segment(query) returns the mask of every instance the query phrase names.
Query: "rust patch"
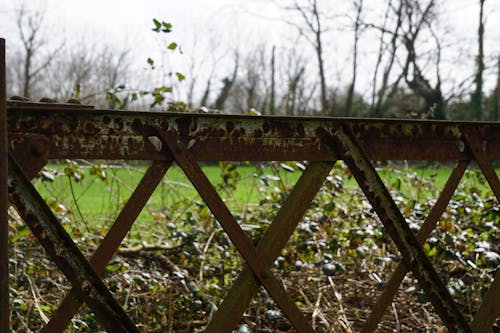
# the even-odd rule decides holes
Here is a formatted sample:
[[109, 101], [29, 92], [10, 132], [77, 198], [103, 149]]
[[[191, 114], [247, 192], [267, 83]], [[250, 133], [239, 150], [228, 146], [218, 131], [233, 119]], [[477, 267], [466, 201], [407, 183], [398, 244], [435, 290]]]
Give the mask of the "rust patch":
[[178, 131], [181, 136], [189, 136], [190, 130], [190, 124], [191, 122], [189, 117], [181, 117], [177, 119], [176, 118], [177, 128], [178, 126]]
[[264, 122], [263, 126], [262, 127], [262, 128], [264, 132], [264, 133], [268, 133], [269, 132], [271, 128], [269, 123], [268, 122]]
[[305, 135], [305, 130], [303, 124], [298, 124], [297, 126], [297, 130], [298, 134], [300, 137], [304, 137]]
[[96, 134], [98, 131], [97, 125], [92, 122], [86, 122], [84, 129], [85, 133], [88, 134]]
[[120, 131], [121, 130], [122, 130], [124, 126], [124, 121], [123, 123], [122, 119], [119, 118], [115, 120], [113, 124], [115, 129]]
[[280, 123], [277, 125], [277, 129], [279, 136], [284, 137], [289, 137], [293, 136], [294, 132], [292, 127], [291, 127], [290, 123]]

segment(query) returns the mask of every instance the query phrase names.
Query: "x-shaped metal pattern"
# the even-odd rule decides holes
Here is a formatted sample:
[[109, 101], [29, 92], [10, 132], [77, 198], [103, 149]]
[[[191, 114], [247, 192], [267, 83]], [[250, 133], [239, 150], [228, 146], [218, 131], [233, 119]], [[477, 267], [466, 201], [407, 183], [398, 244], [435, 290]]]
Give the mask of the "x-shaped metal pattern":
[[[85, 258], [13, 159], [9, 157], [9, 190], [10, 198], [29, 227], [50, 256], [72, 284], [73, 288], [42, 332], [62, 332], [84, 301], [109, 332], [138, 332], [137, 328], [111, 294], [99, 276], [117, 249], [142, 209], [170, 166], [171, 162], [156, 161], [148, 170], [89, 262]], [[272, 264], [285, 245], [333, 166], [334, 161], [314, 162], [309, 164], [268, 229], [255, 248], [190, 153], [188, 147], [175, 132], [161, 132], [157, 134], [165, 145], [164, 152], [174, 159], [183, 170], [247, 263], [206, 329], [210, 333], [232, 332], [260, 285], [264, 286], [298, 332], [313, 332], [312, 328], [270, 269]], [[459, 161], [417, 236], [412, 233], [395, 203], [359, 144], [348, 128], [340, 127], [330, 132], [325, 130], [317, 132], [321, 138], [350, 169], [402, 255], [403, 263], [399, 264], [387, 285], [362, 332], [374, 332], [387, 306], [392, 300], [406, 273], [411, 270], [417, 278], [445, 324], [450, 331], [473, 332], [486, 332], [492, 325], [500, 309], [498, 294], [500, 290], [498, 272], [472, 323], [472, 329], [459, 310], [421, 247], [436, 225], [465, 171], [470, 161]], [[482, 170], [496, 197], [500, 200], [500, 182], [484, 151], [484, 145], [475, 133], [464, 131], [463, 136], [465, 144]]]
[[[452, 173], [444, 189], [416, 237], [413, 234], [376, 171], [352, 133], [349, 128], [339, 127], [331, 133], [324, 131], [320, 134], [325, 142], [333, 149], [349, 168], [389, 234], [397, 246], [403, 258], [403, 263], [398, 266], [381, 296], [362, 332], [373, 332], [381, 318], [387, 306], [393, 298], [409, 267], [417, 278], [438, 313], [450, 332], [489, 332], [500, 311], [500, 301], [498, 296], [500, 289], [499, 275], [497, 271], [493, 282], [477, 312], [470, 327], [454, 302], [445, 285], [435, 270], [421, 247], [434, 228], [454, 192], [468, 165], [469, 161], [460, 161]], [[485, 153], [485, 143], [479, 141], [479, 137], [476, 133], [468, 131], [462, 131], [464, 142], [483, 172], [498, 201], [500, 202], [500, 182]]]
[[[471, 161], [458, 161], [457, 165], [452, 172], [440, 195], [423, 224], [416, 237], [419, 243], [423, 245], [437, 224], [452, 197], [470, 162]], [[500, 311], [500, 273], [497, 271], [494, 279], [478, 310], [471, 324], [472, 331], [477, 332], [489, 332]], [[374, 332], [386, 309], [393, 299], [400, 285], [408, 271], [407, 266], [403, 263], [399, 263], [377, 301], [369, 317], [362, 330], [362, 333]], [[495, 172], [484, 151], [485, 147], [477, 134], [468, 130], [462, 130], [464, 144], [470, 152], [481, 169], [497, 199], [500, 203], [500, 183], [498, 177]]]

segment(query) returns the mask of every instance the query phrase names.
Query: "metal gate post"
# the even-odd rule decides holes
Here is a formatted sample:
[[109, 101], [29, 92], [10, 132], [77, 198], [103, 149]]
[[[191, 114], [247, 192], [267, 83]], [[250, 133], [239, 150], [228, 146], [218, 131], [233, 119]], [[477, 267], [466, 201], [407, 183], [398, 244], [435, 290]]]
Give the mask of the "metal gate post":
[[9, 257], [8, 230], [9, 226], [8, 221], [8, 201], [7, 182], [8, 172], [7, 167], [8, 163], [7, 140], [7, 128], [6, 115], [7, 111], [6, 100], [6, 75], [5, 52], [5, 39], [0, 39], [0, 333], [5, 333], [9, 332], [10, 321], [9, 306]]

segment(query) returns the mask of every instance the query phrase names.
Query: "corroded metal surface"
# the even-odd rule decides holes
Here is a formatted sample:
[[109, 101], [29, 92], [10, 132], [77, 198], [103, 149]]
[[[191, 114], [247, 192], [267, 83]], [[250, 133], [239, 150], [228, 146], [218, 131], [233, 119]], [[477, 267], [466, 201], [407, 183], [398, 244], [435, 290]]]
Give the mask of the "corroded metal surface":
[[[308, 208], [310, 204], [334, 165], [334, 161], [326, 162], [314, 162], [309, 165], [301, 176], [290, 194], [264, 235], [260, 240], [256, 248], [258, 254], [262, 261], [263, 267], [270, 267], [282, 250]], [[257, 291], [259, 285], [250, 268], [245, 267], [231, 288], [206, 329], [206, 333], [231, 332], [238, 323], [245, 310]]]
[[0, 38], [0, 333], [5, 333], [9, 332], [10, 317], [9, 308], [9, 255], [8, 232], [9, 228], [8, 221], [8, 207], [7, 178], [8, 174], [7, 169], [7, 137], [6, 114], [7, 110], [6, 105], [6, 83], [4, 79], [6, 74], [5, 53], [5, 40]]
[[[96, 274], [102, 271], [171, 162], [177, 161], [240, 252], [247, 264], [207, 328], [207, 332], [231, 332], [260, 284], [264, 286], [299, 332], [313, 332], [311, 327], [269, 268], [293, 231], [335, 160], [342, 158], [355, 176], [387, 230], [400, 250], [406, 265], [412, 270], [450, 331], [471, 331], [419, 244], [428, 236], [449, 200], [469, 161], [476, 160], [498, 199], [500, 191], [500, 182], [491, 164], [491, 160], [500, 160], [500, 123], [488, 123], [369, 119], [276, 117], [186, 113], [182, 114], [170, 113], [98, 110], [92, 107], [74, 103], [54, 104], [47, 98], [44, 103], [34, 103], [18, 98], [7, 103], [8, 147], [12, 156], [22, 167], [23, 173], [13, 164], [11, 198], [40, 242], [73, 285], [73, 289], [44, 332], [61, 332], [71, 316], [84, 301], [89, 306], [110, 332], [134, 331], [138, 330], [114, 299]], [[60, 159], [154, 160], [154, 166], [145, 176], [92, 259], [88, 262], [64, 231], [28, 181], [51, 159]], [[199, 161], [311, 161], [310, 165], [256, 248], [236, 222], [230, 211], [208, 181], [198, 165]], [[387, 190], [378, 177], [370, 160], [458, 160], [459, 164], [417, 237], [413, 236]], [[498, 273], [473, 322], [474, 331], [482, 332], [489, 329], [500, 310], [497, 296], [499, 287]], [[407, 269], [400, 264], [383, 303], [390, 301]], [[5, 266], [7, 241], [1, 238], [1, 261]], [[0, 333], [4, 332], [6, 310], [0, 306]], [[380, 314], [376, 310], [368, 327], [375, 328]], [[6, 281], [0, 283], [0, 294], [6, 287]], [[91, 293], [83, 287], [91, 285]]]
[[[434, 229], [437, 223], [445, 210], [469, 164], [469, 161], [460, 161], [453, 170], [449, 178], [437, 200], [421, 227], [416, 237], [420, 244], [423, 245]], [[387, 283], [382, 293], [379, 297], [372, 311], [361, 332], [364, 333], [371, 333], [375, 331], [387, 308], [394, 298], [404, 278], [410, 269], [401, 261], [397, 266]]]
[[[116, 219], [112, 226], [91, 258], [90, 263], [95, 271], [99, 274], [103, 273], [106, 266], [131, 228], [136, 219], [169, 168], [171, 163], [160, 161], [155, 161], [152, 166], [148, 169]], [[83, 302], [78, 296], [78, 292], [73, 288], [66, 296], [61, 304], [48, 323], [41, 331], [45, 333], [54, 333], [63, 332], [67, 327], [72, 317], [76, 314]]]
[[349, 131], [340, 126], [332, 133], [321, 133], [325, 141], [331, 145], [346, 164], [350, 170], [390, 236], [398, 248], [405, 263], [412, 271], [444, 323], [451, 332], [472, 332], [467, 322], [450, 295], [446, 287], [435, 270], [392, 198], [390, 194], [360, 146]]
[[9, 158], [9, 169], [8, 186], [10, 201], [15, 205], [18, 212], [47, 253], [72, 284], [79, 297], [92, 309], [101, 323], [105, 326], [107, 330], [114, 333], [125, 332], [140, 332], [136, 327], [96, 273], [49, 208], [33, 186], [22, 173], [20, 168], [15, 161]]
[[264, 265], [250, 238], [243, 230], [229, 210], [197, 163], [192, 159], [192, 155], [186, 146], [181, 142], [176, 134], [172, 132], [159, 132], [159, 136], [166, 145], [177, 162], [211, 211], [248, 265], [257, 279], [269, 293], [276, 303], [282, 310], [293, 326], [301, 333], [312, 333], [314, 331], [296, 305], [285, 290], [283, 286], [274, 275], [270, 268]]
[[49, 139], [49, 158], [125, 159], [146, 160], [162, 160], [171, 158], [166, 154], [158, 151], [149, 143], [147, 138], [156, 135], [157, 131], [173, 131], [190, 143], [193, 155], [197, 161], [242, 160], [255, 160], [257, 150], [259, 160], [311, 160], [333, 160], [337, 157], [323, 144], [316, 133], [321, 129], [328, 131], [341, 125], [351, 129], [355, 137], [371, 160], [469, 160], [474, 158], [464, 147], [462, 130], [475, 130], [482, 140], [488, 142], [485, 152], [491, 159], [500, 159], [500, 123], [478, 123], [401, 120], [277, 117], [229, 115], [215, 114], [140, 112], [81, 109], [71, 104], [66, 108], [54, 107], [50, 104], [10, 102], [8, 106], [9, 143], [11, 148], [28, 139], [35, 141], [43, 136]]
[[498, 268], [494, 279], [489, 289], [483, 299], [482, 303], [479, 308], [473, 320], [471, 325], [474, 333], [487, 333], [491, 332], [492, 327], [495, 321], [500, 314], [500, 270]]

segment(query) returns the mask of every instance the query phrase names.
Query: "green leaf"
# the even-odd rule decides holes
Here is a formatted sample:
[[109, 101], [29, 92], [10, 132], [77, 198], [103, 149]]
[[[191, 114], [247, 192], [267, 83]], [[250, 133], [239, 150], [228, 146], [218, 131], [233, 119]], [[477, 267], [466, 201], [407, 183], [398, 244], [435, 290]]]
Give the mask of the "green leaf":
[[158, 20], [153, 18], [153, 22], [155, 26], [156, 27], [152, 29], [153, 31], [158, 32], [159, 32], [162, 25]]
[[162, 31], [166, 33], [170, 33], [172, 30], [172, 24], [171, 24], [167, 22], [162, 22], [163, 27]]
[[295, 169], [291, 166], [285, 163], [281, 163], [280, 165], [282, 169], [283, 169], [289, 172], [295, 172]]
[[176, 44], [178, 43], [173, 42], [171, 43], [167, 46], [168, 49], [173, 51], [174, 50], [176, 49], [178, 45]]
[[106, 266], [106, 271], [112, 272], [116, 272], [121, 269], [122, 264], [116, 263], [118, 264], [111, 264]]
[[20, 225], [16, 230], [17, 234], [19, 237], [23, 237], [30, 233], [30, 229], [25, 225]]
[[175, 74], [180, 82], [181, 81], [182, 81], [186, 78], [185, 75], [181, 74], [183, 73], [176, 72]]
[[20, 311], [27, 311], [28, 309], [28, 307], [24, 301], [20, 299], [15, 299], [13, 302], [13, 306], [15, 310]]
[[148, 64], [154, 68], [154, 60], [150, 58], [148, 58], [147, 61]]

